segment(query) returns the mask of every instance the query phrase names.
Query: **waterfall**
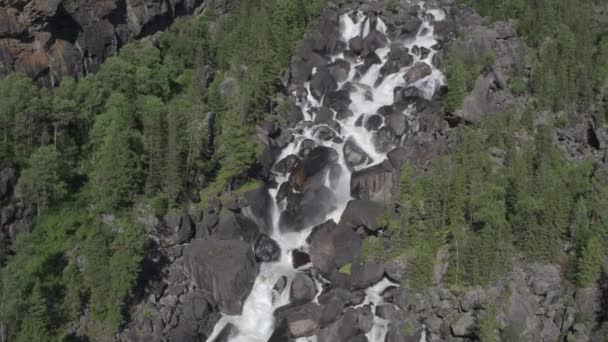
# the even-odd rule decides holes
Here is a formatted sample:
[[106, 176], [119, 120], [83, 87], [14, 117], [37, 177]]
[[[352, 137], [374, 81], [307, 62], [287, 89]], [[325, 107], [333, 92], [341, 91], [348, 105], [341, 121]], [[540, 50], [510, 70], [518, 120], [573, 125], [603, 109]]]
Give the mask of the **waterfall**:
[[[367, 162], [354, 168], [355, 170], [369, 167], [384, 161], [387, 152], [378, 151], [374, 143], [375, 131], [366, 129], [360, 122], [364, 122], [382, 107], [393, 104], [395, 87], [414, 86], [419, 89], [425, 98], [430, 99], [445, 80], [442, 74], [432, 63], [436, 42], [433, 36], [433, 20], [443, 20], [445, 15], [441, 9], [425, 10], [423, 3], [419, 16], [423, 23], [417, 33], [409, 39], [402, 41], [389, 41], [386, 47], [374, 51], [382, 63], [372, 65], [363, 75], [357, 73], [357, 67], [365, 64], [361, 58], [350, 62], [350, 70], [346, 81], [338, 83], [338, 90], [349, 84], [351, 103], [348, 108], [354, 115], [338, 119], [334, 110], [334, 119], [339, 123], [340, 129], [336, 131], [325, 123], [313, 124], [320, 102], [311, 95], [310, 82], [306, 83], [307, 97], [298, 101], [305, 120], [293, 130], [294, 140], [283, 149], [277, 161], [300, 151], [302, 142], [306, 139], [314, 140], [316, 146], [326, 146], [336, 150], [341, 171], [337, 180], [332, 183], [327, 176], [324, 184], [333, 190], [335, 197], [331, 212], [318, 224], [330, 219], [338, 222], [351, 197], [350, 182], [352, 171], [346, 164], [343, 149], [345, 142], [352, 141], [369, 156]], [[292, 266], [292, 250], [297, 249], [308, 250], [306, 240], [315, 224], [295, 232], [283, 232], [279, 229], [281, 213], [285, 205], [274, 202], [270, 209], [273, 228], [272, 238], [278, 242], [282, 249], [280, 261], [261, 264], [260, 271], [249, 297], [245, 300], [241, 316], [224, 315], [216, 325], [208, 341], [212, 342], [227, 324], [233, 324], [238, 330], [238, 334], [230, 338], [229, 342], [266, 342], [273, 333], [274, 323], [273, 313], [276, 309], [289, 303], [289, 290], [292, 280], [298, 272], [311, 267], [310, 263], [297, 269]], [[387, 26], [380, 18], [373, 21], [360, 12], [349, 12], [340, 16], [341, 40], [346, 43], [357, 35], [364, 39], [374, 29], [386, 35]], [[381, 76], [381, 68], [387, 63], [391, 44], [400, 44], [413, 54], [413, 63], [389, 75]], [[387, 287], [396, 285], [385, 279], [379, 283], [367, 289], [364, 305], [371, 303], [375, 306], [382, 303], [382, 293]], [[418, 62], [423, 62], [432, 68], [430, 74], [408, 85], [403, 76]], [[388, 322], [375, 316], [374, 326], [367, 336], [370, 342], [384, 341]], [[323, 140], [318, 138], [316, 131], [321, 126], [334, 130], [339, 139]], [[287, 278], [287, 285], [281, 295], [272, 289], [282, 276]], [[275, 178], [278, 184], [288, 181], [288, 175], [276, 173]], [[342, 52], [331, 57], [333, 62], [339, 59], [347, 59]], [[296, 341], [316, 342], [316, 337], [304, 337]], [[315, 279], [319, 295], [324, 279]], [[276, 199], [278, 188], [269, 190], [271, 198]], [[407, 116], [412, 109], [406, 107], [402, 114]], [[426, 55], [421, 52], [422, 48], [426, 48]]]

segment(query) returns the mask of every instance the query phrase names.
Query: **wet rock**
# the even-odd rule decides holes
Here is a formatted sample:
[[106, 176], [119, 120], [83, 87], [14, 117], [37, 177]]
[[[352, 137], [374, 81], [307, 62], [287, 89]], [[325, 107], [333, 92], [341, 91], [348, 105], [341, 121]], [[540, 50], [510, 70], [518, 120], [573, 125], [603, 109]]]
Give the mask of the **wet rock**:
[[359, 56], [363, 50], [364, 46], [362, 37], [358, 36], [355, 37], [350, 39], [348, 42], [349, 49]]
[[300, 250], [297, 249], [292, 251], [292, 264], [295, 269], [296, 269], [309, 263], [310, 263], [310, 258], [309, 254]]
[[238, 329], [233, 324], [229, 323], [228, 323], [212, 341], [213, 342], [227, 342], [238, 334]]
[[356, 309], [357, 321], [357, 326], [360, 331], [364, 333], [370, 332], [374, 324], [374, 315], [370, 305], [365, 305], [367, 306], [360, 307]]
[[279, 190], [278, 190], [275, 198], [277, 203], [280, 203], [292, 193], [292, 188], [290, 183], [288, 182], [284, 182], [279, 186]]
[[369, 69], [372, 65], [379, 64], [383, 63], [382, 62], [382, 61], [378, 55], [374, 52], [370, 52], [363, 58], [364, 64], [364, 68], [360, 70], [362, 70], [361, 75], [365, 74]]
[[324, 95], [332, 92], [336, 90], [338, 85], [336, 81], [327, 68], [321, 68], [312, 78], [310, 82], [310, 89], [313, 96], [319, 101]]
[[322, 329], [318, 334], [318, 342], [346, 342], [353, 337], [359, 334], [357, 327], [357, 316], [354, 310], [349, 309], [337, 320], [328, 326]]
[[244, 215], [255, 222], [262, 232], [270, 234], [270, 224], [268, 221], [269, 217], [267, 212], [268, 208], [271, 204], [272, 199], [268, 191], [268, 187], [263, 183], [254, 189], [246, 192], [243, 196], [248, 205], [242, 211]]
[[332, 110], [326, 107], [321, 107], [317, 112], [314, 119], [315, 123], [325, 123], [330, 121], [333, 120], [334, 114]]
[[386, 126], [381, 128], [374, 134], [373, 138], [373, 142], [375, 147], [378, 152], [385, 152], [389, 151], [394, 148], [398, 144], [399, 140], [398, 138], [391, 128]]
[[273, 288], [273, 290], [280, 294], [283, 292], [287, 284], [287, 280], [286, 276], [282, 276], [275, 284]]
[[343, 89], [330, 93], [325, 96], [323, 100], [323, 105], [329, 107], [337, 112], [346, 111], [352, 102], [350, 98], [350, 92], [346, 89]]
[[290, 334], [296, 338], [310, 336], [314, 335], [320, 327], [321, 309], [319, 305], [312, 303], [297, 306], [292, 304], [291, 304], [278, 308], [274, 313], [277, 322], [284, 322]]
[[339, 120], [343, 120], [351, 117], [354, 115], [352, 111], [348, 109], [343, 109], [345, 110], [338, 111], [336, 115], [336, 119]]
[[318, 299], [320, 304], [322, 305], [321, 326], [324, 327], [333, 322], [340, 316], [344, 308], [348, 301], [348, 294], [340, 291], [335, 289], [324, 295], [320, 295]]
[[297, 304], [303, 304], [312, 301], [315, 297], [317, 290], [314, 281], [307, 274], [303, 273], [298, 273], [293, 280], [291, 285], [290, 294], [290, 302]]
[[287, 197], [288, 204], [285, 210], [281, 213], [280, 222], [280, 227], [283, 232], [301, 231], [303, 229], [321, 222], [331, 211], [335, 210], [335, 196], [333, 191], [320, 183], [313, 188], [307, 188], [304, 193], [294, 193]]
[[337, 135], [336, 131], [326, 126], [321, 126], [316, 129], [314, 133], [316, 137], [320, 140], [324, 141], [328, 141], [333, 139], [337, 137]]
[[410, 84], [420, 80], [428, 76], [432, 73], [432, 68], [427, 64], [423, 62], [418, 62], [413, 66], [405, 73], [404, 78], [406, 83]]
[[338, 59], [328, 66], [330, 74], [331, 74], [338, 83], [346, 81], [348, 77], [350, 70], [350, 63], [342, 59]]
[[273, 333], [267, 342], [294, 342], [295, 340], [291, 335], [285, 320], [282, 323], [277, 326], [273, 332]]
[[189, 274], [199, 288], [214, 300], [221, 312], [231, 315], [236, 315], [241, 313], [243, 302], [252, 289], [257, 273], [257, 269], [254, 255], [249, 245], [242, 241], [228, 240], [220, 240], [213, 238], [207, 238], [200, 240], [194, 240], [184, 248], [184, 261]]
[[368, 339], [366, 335], [361, 334], [356, 336], [348, 340], [348, 342], [368, 342]]
[[360, 170], [354, 171], [351, 177], [350, 187], [353, 198], [361, 200], [369, 200], [383, 203], [389, 200], [392, 196], [391, 191], [397, 180], [392, 166], [388, 160], [383, 161], [385, 162]]
[[407, 99], [412, 98], [422, 98], [424, 97], [424, 93], [418, 88], [414, 86], [410, 86], [408, 87], [396, 87], [394, 90], [394, 96], [395, 102], [407, 101]]
[[352, 140], [347, 140], [343, 147], [343, 154], [347, 165], [351, 170], [356, 167], [364, 165], [371, 161], [370, 157]]
[[387, 45], [388, 41], [385, 35], [376, 29], [372, 29], [369, 33], [363, 40], [363, 48], [368, 52], [374, 52], [376, 49], [383, 48]]
[[418, 30], [422, 24], [422, 20], [411, 14], [403, 12], [399, 12], [398, 14], [394, 16], [391, 24], [394, 28], [393, 30], [397, 32], [398, 37], [403, 38], [409, 38], [413, 36]]
[[450, 327], [453, 335], [457, 337], [469, 337], [474, 335], [474, 330], [476, 322], [475, 323], [475, 318], [472, 313], [464, 313], [458, 317], [451, 323]]
[[400, 113], [392, 113], [385, 118], [385, 124], [392, 132], [395, 136], [399, 137], [403, 135], [407, 131], [409, 127], [406, 116]]
[[291, 154], [293, 155], [289, 155], [278, 162], [274, 167], [275, 172], [284, 173], [290, 173], [298, 162], [301, 160], [298, 156]]
[[340, 225], [353, 229], [356, 229], [360, 227], [364, 227], [372, 231], [375, 231], [381, 228], [379, 220], [384, 212], [384, 206], [380, 203], [368, 200], [350, 200], [340, 220]]
[[255, 243], [254, 248], [254, 252], [257, 260], [263, 262], [267, 262], [276, 261], [280, 259], [281, 253], [281, 249], [279, 245], [276, 241], [264, 234], [263, 234], [258, 237]]
[[293, 56], [290, 64], [290, 68], [291, 82], [298, 84], [302, 84], [308, 81], [312, 72], [313, 64], [301, 59], [299, 56]]
[[338, 154], [333, 148], [322, 146], [318, 146], [311, 151], [306, 157], [297, 164], [290, 176], [289, 180], [295, 190], [303, 191], [311, 182], [315, 176], [321, 173], [331, 164], [338, 161]]
[[384, 120], [383, 119], [380, 115], [370, 115], [372, 116], [368, 117], [365, 123], [364, 127], [369, 131], [375, 131], [379, 129], [382, 125]]

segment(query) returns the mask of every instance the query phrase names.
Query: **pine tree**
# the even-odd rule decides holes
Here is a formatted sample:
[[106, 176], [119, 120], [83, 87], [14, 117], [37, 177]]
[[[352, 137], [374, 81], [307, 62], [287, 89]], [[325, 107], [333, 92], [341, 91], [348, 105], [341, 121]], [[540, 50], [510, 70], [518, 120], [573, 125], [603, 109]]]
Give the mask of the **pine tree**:
[[142, 119], [144, 130], [144, 143], [146, 170], [146, 182], [145, 186], [146, 194], [153, 195], [162, 189], [163, 180], [163, 176], [165, 172], [166, 141], [167, 134], [166, 131], [165, 110], [164, 103], [159, 98], [151, 96], [147, 96], [139, 99], [138, 110]]
[[47, 302], [39, 285], [36, 285], [33, 289], [29, 301], [29, 306], [27, 315], [27, 319], [23, 320], [20, 329], [20, 334], [17, 341], [21, 342], [40, 341], [48, 341], [52, 338], [48, 327]]
[[604, 257], [604, 247], [599, 237], [595, 236], [591, 236], [585, 243], [583, 246], [577, 261], [577, 272], [576, 276], [578, 285], [583, 287], [589, 285], [599, 277], [602, 268], [602, 264]]
[[39, 214], [42, 209], [49, 205], [51, 201], [61, 198], [66, 192], [66, 185], [63, 175], [63, 166], [61, 162], [59, 152], [52, 146], [42, 146], [32, 154], [28, 162], [29, 167], [23, 171], [18, 184], [18, 190], [27, 202], [35, 205]]
[[447, 84], [448, 88], [447, 105], [448, 110], [453, 111], [461, 108], [466, 92], [466, 85], [467, 79], [465, 66], [462, 60], [456, 54], [451, 54], [448, 58], [446, 65]]
[[133, 118], [128, 100], [123, 94], [114, 93], [108, 102], [106, 113], [110, 122], [101, 147], [95, 169], [94, 176], [97, 197], [102, 208], [117, 208], [122, 205], [130, 204], [140, 187], [139, 159], [134, 150], [134, 137], [132, 136]]
[[177, 201], [182, 192], [185, 185], [184, 169], [185, 163], [185, 154], [187, 150], [183, 133], [186, 129], [187, 124], [186, 117], [184, 110], [183, 102], [177, 100], [169, 105], [170, 110], [168, 114], [167, 121], [168, 125], [167, 132], [166, 171], [165, 169], [164, 185], [165, 193], [173, 202]]

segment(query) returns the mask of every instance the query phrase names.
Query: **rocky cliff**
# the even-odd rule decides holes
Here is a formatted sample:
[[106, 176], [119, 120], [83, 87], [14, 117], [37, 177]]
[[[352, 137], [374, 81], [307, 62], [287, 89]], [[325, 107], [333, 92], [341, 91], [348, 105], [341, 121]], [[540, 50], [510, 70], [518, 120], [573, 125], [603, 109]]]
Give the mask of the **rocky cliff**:
[[167, 27], [178, 16], [201, 12], [212, 7], [222, 11], [226, 2], [222, 0], [0, 0], [0, 78], [12, 71], [24, 73], [46, 86], [54, 86], [64, 77], [77, 78], [88, 73], [95, 72], [106, 58], [115, 54], [126, 41], [151, 35]]

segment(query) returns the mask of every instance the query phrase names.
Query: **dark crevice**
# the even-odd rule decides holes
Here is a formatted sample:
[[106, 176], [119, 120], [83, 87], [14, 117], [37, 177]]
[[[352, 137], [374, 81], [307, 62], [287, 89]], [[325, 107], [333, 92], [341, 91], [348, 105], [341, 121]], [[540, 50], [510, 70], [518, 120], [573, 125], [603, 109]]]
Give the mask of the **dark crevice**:
[[601, 149], [600, 148], [600, 142], [592, 126], [590, 125], [587, 130], [587, 143], [592, 147], [597, 150]]
[[67, 41], [73, 44], [75, 43], [82, 29], [81, 25], [77, 22], [74, 19], [65, 9], [64, 6], [59, 6], [56, 13], [50, 20], [48, 24], [48, 31], [54, 33], [55, 38]]

